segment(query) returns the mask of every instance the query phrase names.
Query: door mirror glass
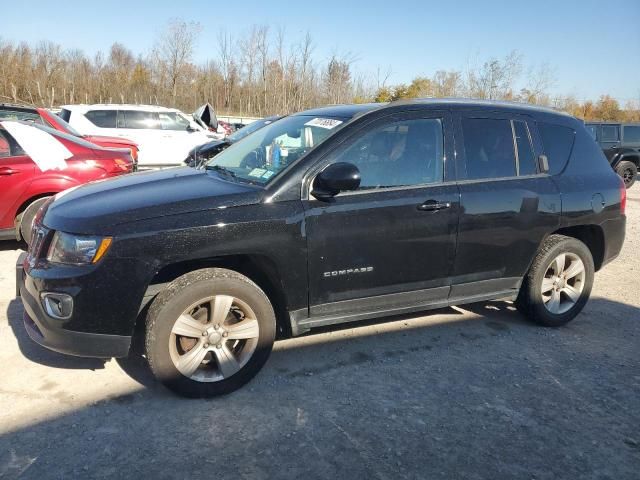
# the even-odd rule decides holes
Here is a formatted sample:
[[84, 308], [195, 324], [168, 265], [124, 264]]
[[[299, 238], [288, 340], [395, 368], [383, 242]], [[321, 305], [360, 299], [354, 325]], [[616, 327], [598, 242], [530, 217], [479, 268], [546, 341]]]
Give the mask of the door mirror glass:
[[346, 191], [357, 190], [360, 185], [361, 178], [359, 169], [355, 165], [345, 162], [338, 162], [330, 165], [316, 176], [311, 194], [319, 200], [326, 200], [333, 197], [342, 191]]

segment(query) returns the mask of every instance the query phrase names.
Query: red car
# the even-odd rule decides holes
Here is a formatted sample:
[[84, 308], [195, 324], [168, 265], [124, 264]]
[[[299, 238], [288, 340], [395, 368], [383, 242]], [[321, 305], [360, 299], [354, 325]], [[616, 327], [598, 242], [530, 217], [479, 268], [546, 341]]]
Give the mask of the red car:
[[[38, 124], [23, 122], [0, 122], [0, 240], [17, 239], [28, 240], [32, 221], [42, 203], [51, 196], [66, 189], [88, 182], [133, 172], [134, 163], [129, 149], [102, 148], [84, 140]], [[49, 145], [40, 141], [17, 141], [16, 136], [9, 133], [9, 128], [13, 123], [42, 131], [53, 145]], [[37, 154], [40, 159], [48, 156], [47, 151], [62, 150], [68, 158], [58, 160], [62, 162], [63, 169], [42, 169], [42, 165], [35, 161]], [[42, 133], [35, 132], [34, 137], [43, 137]], [[33, 158], [26, 152], [32, 152]]]
[[62, 118], [47, 109], [9, 104], [0, 104], [0, 120], [21, 120], [30, 121], [43, 124], [61, 132], [81, 138], [89, 142], [102, 147], [111, 148], [126, 148], [130, 150], [135, 165], [137, 165], [138, 153], [139, 148], [135, 142], [124, 138], [94, 135], [84, 135], [78, 132], [72, 127]]

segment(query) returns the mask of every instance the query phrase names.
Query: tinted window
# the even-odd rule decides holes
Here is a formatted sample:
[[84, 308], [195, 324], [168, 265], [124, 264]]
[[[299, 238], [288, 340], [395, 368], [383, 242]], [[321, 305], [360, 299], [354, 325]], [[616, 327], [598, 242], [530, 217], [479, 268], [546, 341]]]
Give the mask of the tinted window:
[[514, 131], [516, 142], [518, 155], [519, 175], [532, 175], [537, 173], [537, 171], [533, 149], [529, 133], [526, 123], [521, 121], [513, 121]]
[[543, 142], [544, 150], [549, 162], [549, 174], [553, 175], [562, 171], [568, 160], [572, 149], [575, 138], [575, 131], [570, 128], [562, 126], [540, 122], [538, 128]]
[[93, 110], [86, 113], [85, 117], [95, 125], [102, 128], [116, 128], [116, 110]]
[[344, 150], [339, 151], [331, 161], [336, 162], [349, 162], [355, 164], [361, 172], [361, 189], [374, 189], [388, 187], [417, 185], [442, 181], [443, 153], [443, 136], [441, 119], [417, 119], [394, 122], [368, 131]]
[[157, 114], [149, 112], [131, 110], [121, 111], [124, 116], [124, 128], [137, 129], [161, 129]]
[[485, 119], [463, 118], [462, 123], [466, 156], [467, 178], [474, 179], [511, 177], [516, 175], [516, 168], [512, 130], [510, 121], [499, 119]]
[[640, 143], [640, 126], [624, 126], [623, 129], [624, 141], [630, 143]]
[[69, 122], [71, 114], [71, 113], [69, 110], [65, 109], [61, 109], [61, 110], [58, 114], [59, 117], [62, 118], [65, 122]]
[[601, 141], [606, 142], [614, 142], [619, 140], [619, 126], [615, 125], [601, 125]]
[[597, 137], [597, 126], [595, 125], [585, 125], [586, 128], [588, 132], [595, 141]]

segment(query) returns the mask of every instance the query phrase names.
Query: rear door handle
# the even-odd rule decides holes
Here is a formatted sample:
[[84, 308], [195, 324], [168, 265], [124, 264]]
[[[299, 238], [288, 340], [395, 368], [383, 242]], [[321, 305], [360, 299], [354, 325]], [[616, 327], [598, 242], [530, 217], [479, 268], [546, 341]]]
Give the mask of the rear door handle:
[[428, 200], [423, 203], [417, 206], [417, 209], [423, 211], [437, 211], [450, 208], [452, 204], [449, 202], [439, 202], [435, 200]]
[[7, 176], [19, 173], [19, 172], [8, 167], [0, 167], [0, 175]]

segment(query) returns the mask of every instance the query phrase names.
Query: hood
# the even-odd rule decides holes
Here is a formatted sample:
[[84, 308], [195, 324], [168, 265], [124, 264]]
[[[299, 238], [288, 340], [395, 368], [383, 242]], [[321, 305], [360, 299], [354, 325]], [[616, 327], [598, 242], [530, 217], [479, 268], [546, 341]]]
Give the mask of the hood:
[[77, 234], [113, 234], [118, 230], [117, 226], [142, 220], [235, 206], [258, 203], [262, 197], [263, 189], [252, 185], [232, 182], [224, 180], [215, 173], [183, 167], [155, 171], [143, 172], [91, 183], [58, 194], [54, 202], [50, 204], [43, 221], [47, 227]]
[[208, 102], [197, 109], [192, 115], [193, 118], [196, 122], [207, 130], [211, 128], [214, 131], [216, 131], [218, 127], [218, 121], [214, 109]]
[[122, 148], [134, 146], [137, 147], [136, 143], [130, 140], [124, 138], [107, 136], [91, 135], [85, 135], [84, 139], [92, 143], [106, 143], [113, 144], [122, 145]]

